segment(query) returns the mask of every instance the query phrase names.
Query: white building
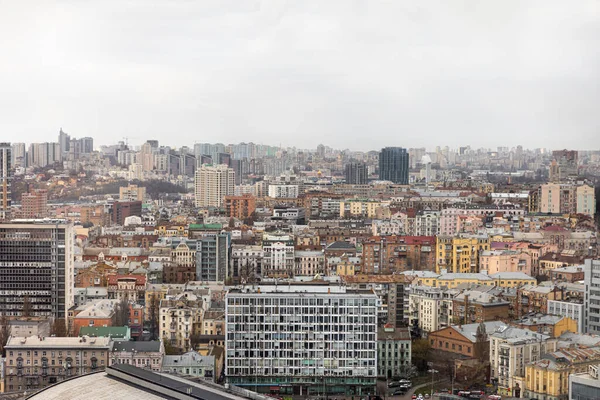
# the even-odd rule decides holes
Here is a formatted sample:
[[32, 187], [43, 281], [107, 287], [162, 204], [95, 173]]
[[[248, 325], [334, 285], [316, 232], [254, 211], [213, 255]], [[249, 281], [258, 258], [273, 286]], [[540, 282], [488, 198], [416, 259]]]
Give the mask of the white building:
[[569, 388], [568, 399], [579, 400], [600, 399], [600, 365], [592, 365], [588, 367], [588, 373], [569, 374]]
[[263, 236], [263, 241], [262, 246], [264, 255], [262, 273], [263, 276], [278, 277], [289, 276], [293, 273], [294, 261], [294, 241], [293, 236], [285, 234], [269, 234], [265, 233]]
[[213, 381], [215, 377], [215, 356], [204, 356], [195, 351], [191, 351], [180, 355], [168, 355], [164, 357], [162, 367], [163, 371], [175, 374], [203, 378]]
[[268, 196], [272, 198], [297, 198], [299, 194], [299, 185], [277, 184], [270, 183], [268, 190]]
[[410, 288], [408, 309], [409, 319], [409, 326], [417, 326], [425, 333], [433, 332], [449, 326], [452, 321], [452, 303], [453, 298], [459, 291], [455, 289], [450, 289], [434, 288], [426, 286], [413, 286]]
[[585, 323], [584, 328], [584, 333], [593, 334], [600, 334], [600, 260], [596, 260], [586, 259], [584, 263], [585, 301], [584, 312], [584, 319]]
[[325, 394], [343, 396], [375, 394], [377, 370], [377, 320], [378, 298], [372, 291], [348, 289], [344, 286], [297, 284], [272, 284], [231, 289], [226, 296], [226, 374], [228, 383], [270, 394], [270, 387], [277, 387], [280, 395], [321, 396]]
[[595, 192], [594, 187], [586, 185], [582, 185], [577, 187], [576, 192], [576, 208], [578, 214], [585, 214], [594, 217], [596, 209], [596, 205]]
[[557, 315], [567, 317], [577, 321], [578, 333], [583, 333], [585, 325], [583, 315], [584, 317], [584, 305], [580, 303], [568, 302], [564, 301], [552, 300], [547, 300], [547, 314], [552, 315]]
[[222, 165], [204, 165], [197, 169], [195, 177], [195, 203], [196, 207], [221, 207], [225, 196], [233, 195], [235, 184], [235, 173], [233, 169], [221, 164]]

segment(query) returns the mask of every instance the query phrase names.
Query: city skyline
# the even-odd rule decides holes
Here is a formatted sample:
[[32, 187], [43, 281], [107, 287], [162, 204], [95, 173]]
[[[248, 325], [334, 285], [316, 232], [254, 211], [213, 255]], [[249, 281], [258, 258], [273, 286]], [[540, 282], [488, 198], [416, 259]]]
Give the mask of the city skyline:
[[310, 148], [323, 141], [336, 148], [377, 149], [391, 145], [419, 147], [444, 140], [451, 148], [467, 142], [474, 147], [495, 147], [505, 142], [520, 142], [524, 147], [575, 148], [600, 148], [599, 121], [594, 105], [600, 100], [597, 86], [600, 62], [595, 48], [600, 16], [595, 1], [480, 4], [460, 7], [444, 2], [405, 4], [322, 2], [279, 3], [157, 2], [151, 8], [141, 1], [92, 3], [71, 2], [5, 3], [0, 14], [0, 30], [13, 40], [2, 43], [3, 55], [10, 61], [0, 66], [3, 91], [0, 102], [5, 112], [4, 131], [27, 142], [54, 140], [55, 127], [63, 126], [78, 137], [92, 136], [113, 143], [127, 136], [133, 142], [149, 136], [178, 147], [196, 141], [231, 143], [252, 141]]

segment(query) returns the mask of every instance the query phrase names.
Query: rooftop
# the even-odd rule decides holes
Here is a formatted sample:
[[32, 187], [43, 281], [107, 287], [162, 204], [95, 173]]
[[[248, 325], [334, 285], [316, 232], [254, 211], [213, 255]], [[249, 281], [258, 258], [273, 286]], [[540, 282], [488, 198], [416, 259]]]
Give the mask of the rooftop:
[[111, 339], [109, 338], [74, 337], [42, 337], [38, 336], [22, 337], [13, 337], [11, 336], [8, 341], [6, 347], [25, 348], [97, 348], [104, 347], [108, 348]]

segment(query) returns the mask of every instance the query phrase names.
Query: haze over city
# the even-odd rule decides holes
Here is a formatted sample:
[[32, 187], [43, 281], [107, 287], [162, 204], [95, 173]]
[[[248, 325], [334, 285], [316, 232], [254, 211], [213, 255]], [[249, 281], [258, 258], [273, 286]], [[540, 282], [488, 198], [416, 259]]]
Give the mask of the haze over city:
[[249, 142], [313, 149], [318, 143], [355, 150], [376, 150], [387, 145], [413, 147], [442, 145], [482, 147], [511, 146], [587, 149], [600, 147], [598, 103], [600, 99], [598, 46], [600, 11], [597, 1], [554, 1], [451, 2], [443, 1], [410, 2], [338, 1], [203, 1], [199, 2], [125, 1], [87, 2], [62, 1], [0, 2], [0, 47], [5, 62], [0, 63], [2, 126], [8, 139], [29, 142], [53, 141], [60, 126], [74, 135], [94, 137], [97, 145], [114, 143], [127, 136], [132, 144], [142, 144], [148, 137], [170, 146], [190, 145], [194, 142]]

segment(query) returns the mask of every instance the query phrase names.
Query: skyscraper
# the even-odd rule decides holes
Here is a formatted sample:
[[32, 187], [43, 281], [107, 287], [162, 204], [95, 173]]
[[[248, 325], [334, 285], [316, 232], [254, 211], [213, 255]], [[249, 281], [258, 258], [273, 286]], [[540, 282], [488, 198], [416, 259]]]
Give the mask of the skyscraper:
[[358, 184], [362, 185], [368, 183], [367, 172], [367, 167], [365, 163], [359, 162], [352, 162], [347, 164], [345, 168], [345, 176], [347, 184]]
[[11, 179], [12, 175], [11, 162], [11, 153], [12, 148], [10, 143], [0, 143], [0, 220], [8, 218], [8, 214], [10, 213], [11, 201]]
[[197, 169], [195, 179], [195, 203], [196, 207], [221, 207], [225, 196], [234, 195], [235, 177], [234, 169], [229, 168], [225, 165], [204, 165]]
[[379, 157], [379, 174], [380, 180], [390, 181], [397, 184], [407, 185], [409, 182], [409, 155], [405, 148], [397, 147], [386, 147], [381, 150]]
[[64, 220], [16, 220], [10, 223], [0, 224], [0, 313], [9, 316], [20, 316], [66, 318], [74, 299], [74, 258], [73, 254], [74, 240], [73, 227]]

